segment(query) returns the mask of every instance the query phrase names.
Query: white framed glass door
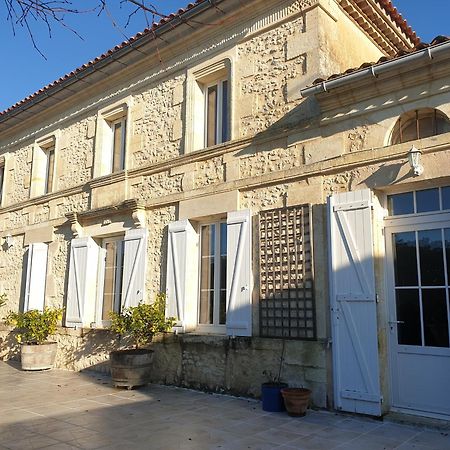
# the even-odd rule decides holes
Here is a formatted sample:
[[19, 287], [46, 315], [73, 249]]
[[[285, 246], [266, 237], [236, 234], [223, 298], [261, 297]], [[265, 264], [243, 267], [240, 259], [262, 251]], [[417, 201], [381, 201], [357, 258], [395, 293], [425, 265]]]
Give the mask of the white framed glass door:
[[392, 408], [411, 413], [440, 417], [450, 417], [450, 254], [450, 213], [442, 210], [425, 214], [411, 214], [386, 220], [387, 280], [388, 284], [390, 360]]

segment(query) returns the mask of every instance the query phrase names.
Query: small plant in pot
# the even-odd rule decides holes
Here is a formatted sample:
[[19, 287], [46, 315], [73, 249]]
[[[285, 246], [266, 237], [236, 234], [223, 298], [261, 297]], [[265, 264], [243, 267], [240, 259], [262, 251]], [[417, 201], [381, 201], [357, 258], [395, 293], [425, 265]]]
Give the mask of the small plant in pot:
[[14, 327], [18, 332], [15, 339], [21, 344], [21, 366], [23, 370], [37, 370], [52, 369], [55, 360], [57, 348], [57, 342], [48, 341], [48, 336], [55, 334], [58, 321], [62, 320], [63, 308], [45, 307], [43, 311], [37, 310], [31, 310], [24, 312], [9, 312], [5, 320], [6, 324]]
[[134, 348], [113, 351], [110, 353], [111, 373], [113, 385], [117, 387], [124, 387], [131, 388], [148, 384], [150, 380], [151, 366], [153, 358], [153, 350], [147, 348], [152, 341], [154, 333], [170, 331], [175, 322], [174, 318], [165, 318], [165, 309], [166, 299], [165, 294], [159, 293], [152, 304], [148, 304], [140, 303], [138, 306], [126, 308], [119, 313], [115, 312], [110, 313], [111, 323], [111, 330], [120, 336], [128, 339], [133, 342]]
[[288, 387], [288, 384], [281, 381], [281, 374], [284, 360], [285, 346], [285, 342], [283, 339], [282, 349], [277, 374], [275, 375], [271, 372], [267, 370], [263, 370], [263, 374], [268, 378], [267, 382], [262, 383], [261, 388], [262, 410], [269, 412], [280, 412], [285, 411], [285, 408], [283, 398], [281, 394], [281, 390]]

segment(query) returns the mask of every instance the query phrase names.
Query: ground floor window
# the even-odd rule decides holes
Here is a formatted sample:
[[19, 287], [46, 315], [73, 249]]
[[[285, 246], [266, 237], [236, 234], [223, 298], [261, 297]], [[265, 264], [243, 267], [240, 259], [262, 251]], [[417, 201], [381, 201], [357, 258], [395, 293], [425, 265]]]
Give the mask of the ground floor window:
[[123, 278], [124, 246], [123, 236], [115, 237], [103, 239], [102, 243], [104, 262], [104, 274], [100, 274], [100, 278], [104, 279], [103, 283], [102, 308], [101, 316], [103, 321], [109, 320], [109, 313], [112, 311], [119, 312], [121, 303]]
[[225, 222], [217, 222], [200, 226], [200, 254], [199, 307], [199, 325], [225, 326], [226, 322], [226, 304], [227, 248], [227, 226]]

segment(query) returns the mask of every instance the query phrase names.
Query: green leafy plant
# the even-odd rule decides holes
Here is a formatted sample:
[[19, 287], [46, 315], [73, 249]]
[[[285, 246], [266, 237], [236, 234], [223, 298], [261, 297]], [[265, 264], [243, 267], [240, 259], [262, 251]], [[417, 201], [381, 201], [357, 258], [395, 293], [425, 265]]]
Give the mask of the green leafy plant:
[[24, 312], [9, 312], [5, 319], [6, 324], [14, 327], [20, 331], [16, 336], [16, 338], [19, 343], [33, 344], [43, 344], [47, 339], [49, 335], [55, 334], [58, 321], [62, 319], [63, 309], [61, 308], [56, 308], [46, 307], [43, 311], [35, 310], [31, 310]]
[[152, 304], [148, 304], [140, 303], [139, 306], [126, 308], [119, 313], [115, 312], [110, 312], [111, 324], [111, 330], [122, 336], [129, 336], [134, 342], [135, 347], [138, 348], [148, 344], [151, 342], [155, 333], [169, 331], [175, 322], [174, 318], [166, 318], [165, 313], [166, 297], [164, 293], [159, 293]]

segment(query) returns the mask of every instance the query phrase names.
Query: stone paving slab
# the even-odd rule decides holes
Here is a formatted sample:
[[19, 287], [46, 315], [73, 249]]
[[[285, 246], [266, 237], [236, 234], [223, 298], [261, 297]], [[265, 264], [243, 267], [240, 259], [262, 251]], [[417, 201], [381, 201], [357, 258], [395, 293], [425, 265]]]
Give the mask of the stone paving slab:
[[215, 449], [226, 450], [267, 450], [271, 449], [324, 450], [332, 449], [351, 450], [411, 449], [420, 450], [450, 450], [450, 437], [448, 432], [322, 411], [309, 411], [304, 418], [292, 418], [284, 413], [269, 413], [262, 411], [260, 401], [206, 393], [184, 389], [154, 385], [131, 391], [113, 388], [108, 377], [90, 372], [80, 373], [57, 370], [41, 372], [24, 372], [14, 363], [0, 362], [0, 449], [118, 449], [191, 450]]

